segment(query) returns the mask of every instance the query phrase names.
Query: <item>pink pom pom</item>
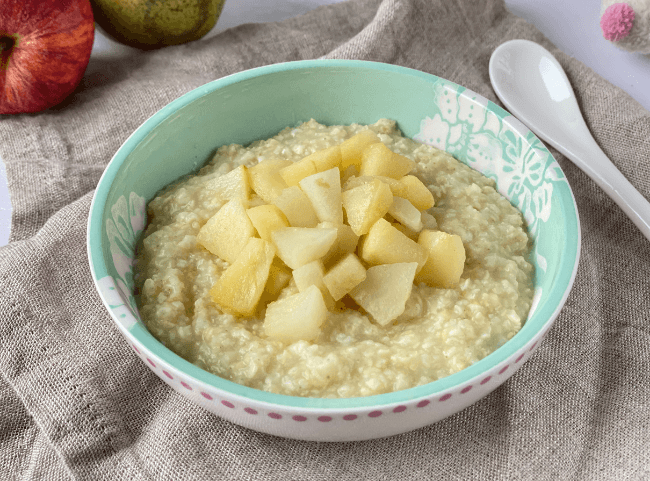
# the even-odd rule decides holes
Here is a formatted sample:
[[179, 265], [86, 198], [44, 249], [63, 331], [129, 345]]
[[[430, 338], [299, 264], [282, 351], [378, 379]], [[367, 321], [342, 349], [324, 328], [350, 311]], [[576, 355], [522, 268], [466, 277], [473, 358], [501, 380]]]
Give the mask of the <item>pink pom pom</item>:
[[617, 41], [626, 37], [632, 28], [635, 15], [634, 9], [625, 3], [617, 3], [608, 7], [603, 14], [600, 23], [604, 38], [611, 41]]

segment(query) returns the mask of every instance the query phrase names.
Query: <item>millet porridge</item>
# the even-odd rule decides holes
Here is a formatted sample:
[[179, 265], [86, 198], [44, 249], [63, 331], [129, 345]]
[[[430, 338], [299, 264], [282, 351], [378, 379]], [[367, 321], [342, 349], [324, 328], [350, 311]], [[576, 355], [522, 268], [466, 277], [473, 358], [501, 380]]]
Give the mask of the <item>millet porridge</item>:
[[[213, 159], [194, 175], [181, 179], [158, 194], [148, 205], [149, 224], [138, 249], [135, 269], [139, 311], [149, 331], [167, 347], [194, 364], [218, 376], [249, 387], [292, 396], [342, 398], [375, 395], [414, 387], [448, 376], [487, 356], [517, 333], [525, 321], [532, 302], [534, 268], [528, 260], [532, 246], [522, 214], [495, 190], [495, 183], [442, 151], [401, 136], [394, 121], [383, 119], [372, 125], [326, 126], [312, 120], [294, 128], [286, 128], [271, 139], [254, 142], [251, 146], [227, 145], [219, 148]], [[310, 153], [333, 146], [369, 128], [393, 151], [417, 162], [413, 174], [431, 190], [436, 205], [428, 210], [439, 230], [460, 236], [467, 257], [458, 287], [447, 289], [431, 287], [423, 283], [413, 285], [403, 314], [383, 327], [346, 298], [337, 303], [338, 308], [327, 315], [317, 339], [310, 341], [284, 342], [264, 334], [264, 305], [253, 316], [241, 317], [226, 313], [210, 298], [209, 291], [229, 264], [197, 243], [198, 230], [226, 203], [211, 193], [210, 182], [244, 164], [248, 169], [265, 159], [276, 158], [297, 162]], [[293, 279], [281, 293], [280, 298], [299, 292]], [[250, 206], [260, 203], [253, 193]]]

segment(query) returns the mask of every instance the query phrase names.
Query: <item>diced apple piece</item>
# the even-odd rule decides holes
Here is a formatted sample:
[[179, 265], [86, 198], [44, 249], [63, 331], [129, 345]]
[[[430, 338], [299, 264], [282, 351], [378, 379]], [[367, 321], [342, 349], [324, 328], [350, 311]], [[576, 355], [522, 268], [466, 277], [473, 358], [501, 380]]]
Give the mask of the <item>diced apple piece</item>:
[[270, 267], [269, 276], [264, 291], [273, 297], [277, 297], [282, 290], [288, 285], [292, 277], [292, 271], [275, 257]]
[[412, 175], [406, 175], [398, 180], [398, 185], [393, 188], [393, 194], [407, 199], [419, 210], [425, 210], [434, 206], [435, 202], [433, 195], [429, 189], [416, 177]]
[[315, 227], [319, 221], [315, 211], [312, 206], [311, 202], [304, 192], [296, 185], [283, 190], [281, 194], [272, 201], [284, 214], [292, 227]]
[[428, 258], [423, 268], [416, 276], [415, 282], [423, 282], [432, 287], [448, 288], [452, 288], [457, 286], [463, 272], [466, 256], [464, 247], [460, 236], [450, 234], [440, 231], [423, 230], [418, 239], [418, 244], [424, 247], [428, 252]]
[[369, 175], [390, 177], [395, 179], [399, 179], [410, 172], [415, 166], [415, 162], [402, 155], [395, 153], [382, 143], [375, 143], [366, 147], [363, 152], [360, 174], [363, 176]]
[[389, 222], [382, 218], [375, 222], [361, 243], [360, 250], [360, 257], [366, 262], [371, 265], [418, 262], [418, 273], [425, 264], [428, 254], [427, 249], [408, 237], [393, 226]]
[[309, 199], [316, 214], [319, 220], [343, 224], [342, 198], [341, 195], [340, 172], [338, 168], [334, 167], [326, 171], [309, 176], [303, 179], [299, 182], [299, 186]]
[[399, 263], [374, 266], [367, 269], [366, 274], [366, 279], [358, 285], [349, 293], [352, 298], [371, 315], [378, 324], [385, 326], [404, 312], [406, 302], [411, 294], [415, 273], [418, 265], [415, 261], [411, 263]]
[[278, 257], [288, 266], [292, 269], [297, 269], [305, 264], [321, 258], [327, 253], [336, 240], [337, 236], [337, 230], [333, 228], [329, 229], [325, 228], [311, 228], [287, 227], [273, 231], [271, 235], [274, 243], [277, 248]]
[[204, 189], [209, 192], [223, 202], [237, 198], [246, 206], [250, 196], [250, 185], [248, 172], [244, 165], [241, 165], [226, 174], [210, 180], [205, 183]]
[[356, 255], [352, 253], [346, 256], [334, 265], [324, 276], [323, 281], [334, 300], [338, 301], [366, 278], [366, 270]]
[[282, 192], [282, 190], [288, 187], [286, 183], [279, 174], [279, 170], [293, 164], [290, 160], [284, 159], [267, 159], [248, 169], [251, 187], [253, 191], [267, 203], [269, 203]]
[[361, 235], [366, 234], [370, 228], [375, 222], [386, 214], [393, 202], [393, 196], [389, 186], [377, 179], [349, 190], [342, 193], [342, 200], [343, 206], [346, 212], [348, 223], [356, 235]]
[[322, 259], [325, 266], [336, 261], [348, 254], [355, 251], [359, 240], [359, 236], [355, 234], [351, 227], [346, 224], [337, 224], [330, 222], [320, 222], [317, 227], [320, 228], [337, 228], [337, 238], [335, 242], [327, 253]]
[[221, 275], [209, 292], [213, 301], [226, 311], [242, 316], [248, 316], [253, 315], [266, 284], [269, 276], [270, 267], [276, 251], [273, 244], [258, 238], [250, 238], [237, 258]]
[[255, 229], [249, 218], [243, 205], [239, 198], [234, 198], [223, 206], [214, 216], [210, 218], [197, 234], [197, 242], [204, 246], [207, 250], [216, 255], [227, 262], [232, 263], [236, 260], [243, 248], [247, 245], [248, 239], [255, 235]]
[[327, 317], [328, 313], [321, 291], [315, 286], [311, 286], [304, 291], [268, 304], [263, 325], [264, 331], [267, 336], [289, 343], [301, 340], [312, 341], [316, 339], [320, 333], [320, 327]]
[[372, 130], [365, 130], [351, 137], [340, 144], [341, 158], [341, 170], [344, 171], [349, 165], [355, 165], [358, 171], [361, 166], [363, 150], [370, 144], [381, 142], [379, 138]]
[[403, 198], [395, 196], [392, 204], [388, 211], [390, 215], [403, 225], [407, 227], [412, 231], [416, 232], [420, 232], [423, 226], [421, 212], [416, 208], [407, 200]]
[[271, 204], [265, 204], [251, 208], [246, 211], [251, 222], [261, 238], [267, 241], [272, 241], [271, 232], [280, 228], [287, 227], [290, 225], [284, 213], [276, 206]]
[[317, 151], [307, 156], [303, 160], [309, 159], [313, 163], [317, 172], [323, 172], [331, 169], [335, 167], [339, 167], [341, 163], [341, 150], [339, 144], [334, 146]]
[[306, 177], [317, 173], [316, 167], [313, 161], [306, 157], [288, 166], [283, 168], [278, 173], [289, 187], [296, 186], [298, 185], [299, 181]]

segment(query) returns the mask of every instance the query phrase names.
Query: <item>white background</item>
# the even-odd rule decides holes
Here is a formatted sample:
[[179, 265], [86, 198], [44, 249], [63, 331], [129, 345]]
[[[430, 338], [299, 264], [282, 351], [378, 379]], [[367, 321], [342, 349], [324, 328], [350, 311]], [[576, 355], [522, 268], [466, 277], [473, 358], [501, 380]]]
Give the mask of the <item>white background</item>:
[[[607, 80], [626, 91], [646, 109], [650, 111], [650, 56], [629, 53], [619, 50], [603, 39], [599, 24], [600, 4], [599, 0], [504, 0], [510, 11], [532, 23], [554, 43], [558, 48], [581, 61]], [[305, 13], [321, 5], [335, 3], [342, 0], [226, 0], [221, 17], [209, 36], [243, 23], [252, 23], [281, 20]], [[0, 246], [7, 244], [10, 231], [11, 205], [7, 188], [7, 182], [4, 164], [0, 158]], [[129, 55], [132, 50], [107, 39], [98, 31], [93, 50], [92, 57]]]

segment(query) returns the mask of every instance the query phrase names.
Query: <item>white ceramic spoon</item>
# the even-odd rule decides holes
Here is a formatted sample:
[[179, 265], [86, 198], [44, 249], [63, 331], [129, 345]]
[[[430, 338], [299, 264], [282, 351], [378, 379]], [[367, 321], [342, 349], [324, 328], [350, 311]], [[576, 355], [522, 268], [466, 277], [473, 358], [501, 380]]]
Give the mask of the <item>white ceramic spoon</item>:
[[579, 109], [573, 90], [562, 67], [552, 54], [538, 44], [527, 40], [511, 40], [500, 45], [492, 54], [489, 65], [489, 74], [492, 85], [497, 95], [509, 111], [537, 135], [571, 160], [598, 184], [630, 218], [646, 238], [650, 239], [650, 204], [630, 183], [614, 165], [596, 143], [586, 125]]

